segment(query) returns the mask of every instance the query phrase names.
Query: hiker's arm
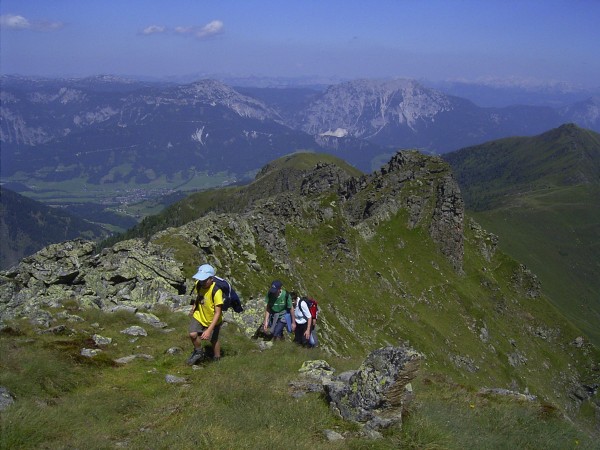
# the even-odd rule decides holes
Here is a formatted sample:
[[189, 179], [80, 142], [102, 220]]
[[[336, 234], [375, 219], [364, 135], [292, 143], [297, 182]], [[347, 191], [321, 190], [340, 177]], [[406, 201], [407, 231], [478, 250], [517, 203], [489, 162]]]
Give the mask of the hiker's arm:
[[211, 323], [206, 330], [202, 333], [201, 338], [203, 340], [210, 340], [212, 336], [213, 331], [218, 322], [222, 312], [222, 305], [216, 305], [215, 307], [215, 311], [213, 319], [212, 319]]
[[288, 293], [287, 303], [288, 311], [291, 317], [291, 326], [292, 332], [295, 331], [296, 326], [295, 315], [295, 308], [293, 302], [293, 300], [289, 294]]
[[307, 321], [307, 326], [304, 336], [307, 340], [310, 338], [311, 329], [312, 325], [312, 318], [310, 315]]
[[196, 297], [196, 298], [192, 303], [191, 311], [189, 312], [189, 316], [193, 316], [195, 310], [198, 304], [198, 297]]

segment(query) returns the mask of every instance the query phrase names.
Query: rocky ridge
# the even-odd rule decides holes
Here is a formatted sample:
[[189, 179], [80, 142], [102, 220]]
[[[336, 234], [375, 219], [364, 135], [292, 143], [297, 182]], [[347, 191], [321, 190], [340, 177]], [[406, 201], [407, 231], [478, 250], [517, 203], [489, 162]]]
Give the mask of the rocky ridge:
[[[378, 172], [356, 178], [333, 164], [321, 163], [294, 173], [292, 181], [274, 167], [263, 170], [257, 180], [238, 195], [243, 200], [222, 211], [209, 213], [180, 227], [166, 229], [153, 235], [148, 242], [138, 239], [123, 241], [98, 253], [91, 242], [73, 241], [48, 247], [0, 275], [0, 320], [4, 328], [13, 319], [26, 318], [46, 332], [68, 320], [80, 320], [62, 308], [67, 305], [111, 311], [124, 309], [159, 326], [161, 319], [150, 316], [164, 307], [188, 312], [190, 276], [199, 262], [207, 261], [218, 267], [218, 274], [229, 279], [241, 295], [246, 309], [245, 314], [226, 313], [226, 321], [251, 337], [262, 320], [264, 287], [277, 275], [300, 292], [315, 293], [323, 305], [319, 329], [323, 350], [338, 356], [357, 349], [372, 350], [367, 344], [387, 346], [408, 340], [431, 363], [462, 376], [493, 382], [485, 388], [519, 392], [530, 388], [538, 397], [552, 397], [570, 416], [597, 394], [598, 379], [583, 372], [598, 367], [593, 347], [566, 326], [535, 317], [544, 305], [536, 277], [523, 266], [509, 261], [497, 251], [497, 239], [473, 222], [465, 223], [462, 196], [447, 165], [442, 160], [412, 152], [399, 152]], [[363, 286], [378, 287], [369, 308], [368, 323], [364, 324], [364, 299], [357, 295]], [[340, 387], [340, 402], [345, 403], [346, 388]], [[373, 416], [359, 416], [361, 420], [381, 422]], [[508, 381], [496, 376], [510, 372]], [[468, 245], [470, 264], [465, 260]], [[359, 303], [350, 303], [354, 295]]]
[[[430, 222], [429, 233], [458, 272], [462, 268], [462, 226], [464, 211], [460, 193], [447, 168], [438, 158], [425, 157], [415, 152], [399, 152], [380, 172], [358, 178], [351, 177], [336, 165], [321, 163], [311, 169], [295, 173], [290, 182], [290, 171], [278, 174], [267, 191], [251, 185], [243, 199], [247, 207], [243, 213], [212, 213], [178, 228], [158, 232], [149, 243], [136, 239], [120, 242], [96, 255], [93, 242], [79, 240], [50, 245], [2, 274], [0, 321], [26, 316], [48, 327], [53, 319], [43, 308], [56, 307], [68, 300], [74, 300], [85, 306], [110, 311], [119, 305], [151, 310], [157, 305], [167, 305], [173, 309], [187, 305], [189, 286], [181, 263], [176, 260], [173, 252], [165, 252], [158, 243], [166, 239], [178, 239], [194, 247], [200, 259], [209, 258], [216, 266], [225, 268], [221, 275], [242, 278], [239, 270], [235, 273], [226, 267], [228, 261], [242, 261], [249, 276], [262, 270], [256, 255], [260, 248], [267, 252], [273, 266], [291, 274], [296, 271], [288, 262], [291, 258], [286, 235], [286, 225], [293, 223], [306, 230], [316, 227], [340, 213], [352, 226], [367, 238], [373, 234], [373, 228], [402, 209], [408, 209], [410, 213], [407, 226], [411, 228]], [[319, 194], [333, 192], [339, 199], [324, 207], [320, 205]], [[346, 248], [341, 254], [346, 258], [356, 252]], [[269, 175], [266, 167], [257, 179]], [[260, 293], [250, 292], [251, 297], [260, 298]], [[337, 237], [343, 249], [344, 236]]]

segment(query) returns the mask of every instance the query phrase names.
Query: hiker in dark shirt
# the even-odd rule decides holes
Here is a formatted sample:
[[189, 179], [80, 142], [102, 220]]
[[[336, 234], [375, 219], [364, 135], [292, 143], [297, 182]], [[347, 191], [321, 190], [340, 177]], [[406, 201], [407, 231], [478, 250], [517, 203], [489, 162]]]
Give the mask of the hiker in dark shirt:
[[[265, 314], [263, 326], [264, 333], [273, 334], [273, 339], [283, 339], [283, 330], [286, 325], [286, 312], [290, 313], [292, 309], [292, 297], [284, 290], [281, 280], [274, 280], [265, 298]], [[292, 329], [296, 328], [293, 322], [293, 315], [291, 315], [292, 323]]]

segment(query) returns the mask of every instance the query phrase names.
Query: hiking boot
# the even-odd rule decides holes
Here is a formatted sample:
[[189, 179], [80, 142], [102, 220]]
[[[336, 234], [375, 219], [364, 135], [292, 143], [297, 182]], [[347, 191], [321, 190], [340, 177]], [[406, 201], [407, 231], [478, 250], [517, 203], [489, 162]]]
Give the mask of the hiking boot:
[[187, 363], [189, 365], [193, 365], [195, 364], [203, 358], [204, 354], [203, 350], [198, 348], [199, 349], [194, 349], [190, 357], [188, 358]]

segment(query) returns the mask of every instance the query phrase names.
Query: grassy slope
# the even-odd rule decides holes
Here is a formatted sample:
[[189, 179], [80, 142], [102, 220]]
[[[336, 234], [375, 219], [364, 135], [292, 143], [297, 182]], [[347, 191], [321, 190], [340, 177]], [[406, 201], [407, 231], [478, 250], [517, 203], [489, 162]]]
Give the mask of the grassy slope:
[[[477, 250], [481, 238], [468, 228], [466, 236], [464, 275], [457, 274], [432, 243], [426, 228], [406, 229], [407, 215], [403, 211], [378, 225], [374, 238], [367, 240], [345, 224], [338, 215], [309, 230], [289, 224], [286, 234], [294, 270], [281, 278], [287, 286], [315, 295], [322, 309], [319, 336], [337, 357], [318, 349], [310, 352], [285, 342], [263, 353], [231, 325], [223, 328], [224, 359], [195, 371], [183, 364], [190, 347], [186, 334], [188, 317], [166, 312], [156, 312], [174, 331], [149, 330], [149, 337], [132, 340], [119, 331], [137, 322], [133, 316], [78, 310], [76, 303], [64, 306], [69, 313], [84, 316], [87, 321], [67, 323], [74, 331], [70, 336], [39, 335], [24, 322], [0, 334], [0, 384], [15, 393], [20, 401], [1, 415], [3, 448], [77, 448], [110, 448], [127, 443], [130, 448], [340, 448], [594, 448], [596, 443], [588, 432], [594, 413], [588, 402], [580, 411], [568, 410], [566, 371], [578, 366], [586, 381], [599, 354], [589, 347], [577, 350], [570, 343], [580, 334], [544, 298], [530, 299], [512, 281], [519, 264], [500, 252], [489, 262]], [[336, 444], [325, 441], [322, 430], [353, 431], [355, 426], [333, 417], [321, 396], [313, 393], [295, 400], [290, 396], [288, 383], [297, 378], [297, 371], [305, 359], [325, 359], [339, 372], [357, 367], [368, 352], [380, 346], [407, 341], [426, 356], [414, 385], [417, 398], [403, 427], [386, 431], [383, 441], [351, 439]], [[253, 250], [262, 269], [258, 273], [231, 258], [225, 246], [216, 246], [214, 257], [229, 264], [242, 298], [259, 297], [278, 270], [260, 245]], [[172, 248], [189, 276], [197, 264], [198, 249], [172, 231], [160, 238], [162, 245]], [[477, 394], [481, 387], [501, 387], [534, 393], [542, 400], [530, 403]], [[94, 332], [115, 339], [102, 355], [91, 360], [78, 355]], [[111, 359], [135, 353], [148, 353], [154, 361], [139, 360], [118, 368]], [[187, 385], [166, 385], [166, 373], [186, 377]], [[176, 357], [164, 353], [175, 345], [186, 350]], [[516, 353], [525, 360], [513, 367], [507, 360]], [[562, 419], [565, 411], [576, 421], [572, 423]], [[339, 247], [341, 235], [345, 237], [345, 247]], [[487, 329], [487, 338], [481, 339], [482, 328]], [[331, 206], [331, 198], [320, 199]]]
[[490, 211], [476, 213], [475, 217], [484, 227], [501, 236], [500, 245], [505, 251], [526, 264], [542, 281], [542, 288], [556, 303], [563, 313], [586, 333], [596, 346], [600, 345], [600, 247], [600, 188], [587, 186], [576, 186], [546, 190], [516, 199], [510, 204]]
[[[386, 430], [384, 439], [376, 442], [354, 438], [332, 444], [323, 437], [322, 430], [353, 431], [355, 427], [334, 417], [318, 393], [292, 399], [288, 383], [298, 378], [297, 371], [305, 360], [325, 358], [340, 372], [358, 367], [359, 357], [334, 358], [317, 350], [308, 351], [285, 341], [270, 351], [260, 352], [253, 342], [239, 335], [233, 326], [225, 327], [222, 334], [225, 356], [219, 364], [208, 363], [196, 371], [184, 365], [190, 345], [185, 335], [187, 316], [168, 313], [158, 313], [175, 331], [168, 333], [150, 328], [148, 337], [134, 339], [119, 332], [126, 327], [138, 323], [133, 317], [123, 314], [103, 315], [93, 311], [78, 311], [68, 310], [88, 320], [68, 325], [72, 332], [67, 335], [37, 335], [26, 322], [0, 334], [1, 373], [0, 385], [9, 387], [19, 401], [0, 415], [0, 448], [79, 448], [100, 449], [121, 447], [166, 449], [219, 448], [290, 448], [303, 449], [326, 448], [550, 448], [595, 448], [591, 437], [560, 418], [558, 412], [547, 406], [478, 395], [470, 388], [455, 383], [443, 376], [424, 372], [414, 383], [417, 399], [403, 428]], [[90, 359], [79, 355], [80, 348], [89, 347], [88, 337], [95, 333], [112, 337], [113, 341], [100, 356]], [[151, 354], [153, 361], [138, 360], [123, 366], [112, 364], [112, 358], [137, 353]], [[186, 384], [167, 384], [164, 377], [168, 374], [186, 378]], [[173, 345], [185, 348], [184, 353], [173, 356], [164, 352]]]
[[539, 276], [544, 291], [562, 312], [584, 330], [596, 346], [600, 345], [600, 257], [600, 207], [600, 135], [571, 125], [566, 125], [533, 138], [510, 138], [459, 151], [447, 157], [453, 168], [465, 197], [466, 205], [485, 228], [499, 236], [501, 248], [533, 270]]

